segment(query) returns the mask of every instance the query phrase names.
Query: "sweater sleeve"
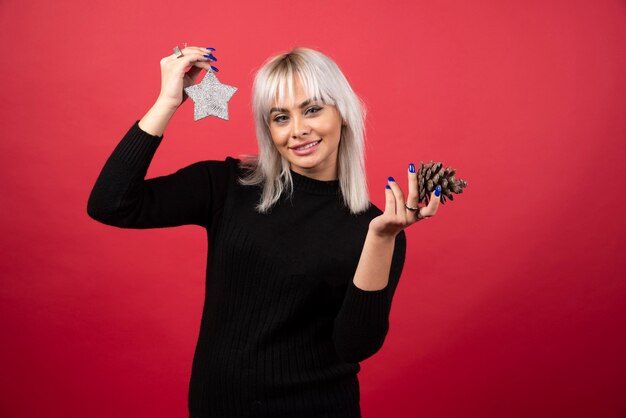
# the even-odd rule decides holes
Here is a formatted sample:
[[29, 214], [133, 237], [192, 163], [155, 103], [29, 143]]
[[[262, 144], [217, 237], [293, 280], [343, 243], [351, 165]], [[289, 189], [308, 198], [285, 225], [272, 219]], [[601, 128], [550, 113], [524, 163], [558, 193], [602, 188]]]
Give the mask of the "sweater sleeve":
[[87, 205], [88, 216], [101, 223], [122, 228], [131, 228], [140, 229], [169, 227], [190, 224], [200, 225], [206, 227], [210, 224], [212, 215], [223, 201], [227, 189], [229, 156], [226, 161], [200, 161], [187, 166], [171, 174], [146, 180], [145, 175], [163, 136], [154, 136], [140, 129], [138, 119], [128, 131], [109, 157], [100, 173], [90, 194]]
[[402, 230], [397, 236], [395, 241], [388, 283], [386, 287], [382, 289], [371, 291], [360, 289], [350, 280], [342, 305], [335, 319], [332, 338], [336, 350], [340, 358], [347, 362], [361, 362], [379, 351], [383, 344], [389, 329], [389, 316], [393, 297], [403, 269], [406, 251], [406, 235]]

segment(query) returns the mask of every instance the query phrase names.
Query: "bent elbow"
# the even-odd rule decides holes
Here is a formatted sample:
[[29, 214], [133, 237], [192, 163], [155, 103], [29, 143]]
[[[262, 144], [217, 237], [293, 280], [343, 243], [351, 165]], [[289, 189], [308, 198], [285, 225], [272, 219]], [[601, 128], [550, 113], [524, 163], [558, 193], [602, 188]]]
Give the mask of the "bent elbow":
[[103, 210], [100, 206], [93, 204], [90, 199], [87, 204], [87, 213], [90, 218], [100, 223], [108, 225], [113, 225], [112, 218], [113, 218], [109, 212]]
[[87, 202], [86, 210], [89, 217], [96, 221], [101, 222], [106, 216], [105, 212], [102, 209], [101, 205], [98, 204], [99, 198], [94, 194], [95, 188], [91, 193]]
[[87, 213], [90, 218], [100, 223], [113, 226], [119, 226], [119, 222], [115, 222], [119, 217], [119, 210], [109, 203], [113, 201], [110, 196], [98, 192], [98, 188], [96, 186], [92, 191], [88, 200], [86, 208]]

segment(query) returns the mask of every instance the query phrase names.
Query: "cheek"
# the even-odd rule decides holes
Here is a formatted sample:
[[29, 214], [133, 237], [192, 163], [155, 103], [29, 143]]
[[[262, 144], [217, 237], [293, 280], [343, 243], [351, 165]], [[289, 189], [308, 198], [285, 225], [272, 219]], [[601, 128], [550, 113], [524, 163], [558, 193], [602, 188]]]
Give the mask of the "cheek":
[[290, 155], [289, 151], [287, 147], [288, 146], [288, 142], [272, 137], [274, 149], [285, 158], [288, 158]]
[[333, 117], [329, 117], [320, 122], [319, 129], [324, 131], [327, 134], [339, 135], [341, 128], [341, 122], [339, 118]]
[[286, 141], [284, 133], [279, 129], [270, 129], [270, 135], [275, 146], [280, 147], [280, 146], [284, 146], [286, 143]]
[[280, 135], [278, 135], [278, 133], [274, 131], [272, 131], [271, 130], [270, 135], [272, 138], [272, 142], [273, 142], [275, 147], [280, 147], [281, 143], [282, 143]]

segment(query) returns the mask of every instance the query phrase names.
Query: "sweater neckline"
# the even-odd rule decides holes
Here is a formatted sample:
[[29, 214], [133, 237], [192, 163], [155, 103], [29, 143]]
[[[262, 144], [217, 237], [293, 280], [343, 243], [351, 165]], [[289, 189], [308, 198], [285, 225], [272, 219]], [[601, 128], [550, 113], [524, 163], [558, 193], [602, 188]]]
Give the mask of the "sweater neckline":
[[334, 180], [324, 181], [311, 178], [300, 174], [290, 169], [294, 187], [294, 189], [316, 194], [329, 195], [335, 195], [340, 193], [340, 189], [339, 180]]

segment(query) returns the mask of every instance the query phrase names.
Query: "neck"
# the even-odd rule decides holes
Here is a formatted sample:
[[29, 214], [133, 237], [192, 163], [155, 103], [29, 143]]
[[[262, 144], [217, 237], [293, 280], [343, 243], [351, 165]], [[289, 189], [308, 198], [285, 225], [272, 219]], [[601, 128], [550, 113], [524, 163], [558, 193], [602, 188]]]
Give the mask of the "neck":
[[340, 194], [340, 189], [339, 180], [319, 180], [300, 173], [291, 169], [291, 176], [295, 190], [321, 195], [336, 195]]
[[331, 181], [338, 180], [338, 174], [336, 166], [333, 170], [321, 169], [317, 167], [309, 169], [299, 167], [295, 167], [291, 164], [290, 169], [299, 174], [316, 180], [323, 181]]

